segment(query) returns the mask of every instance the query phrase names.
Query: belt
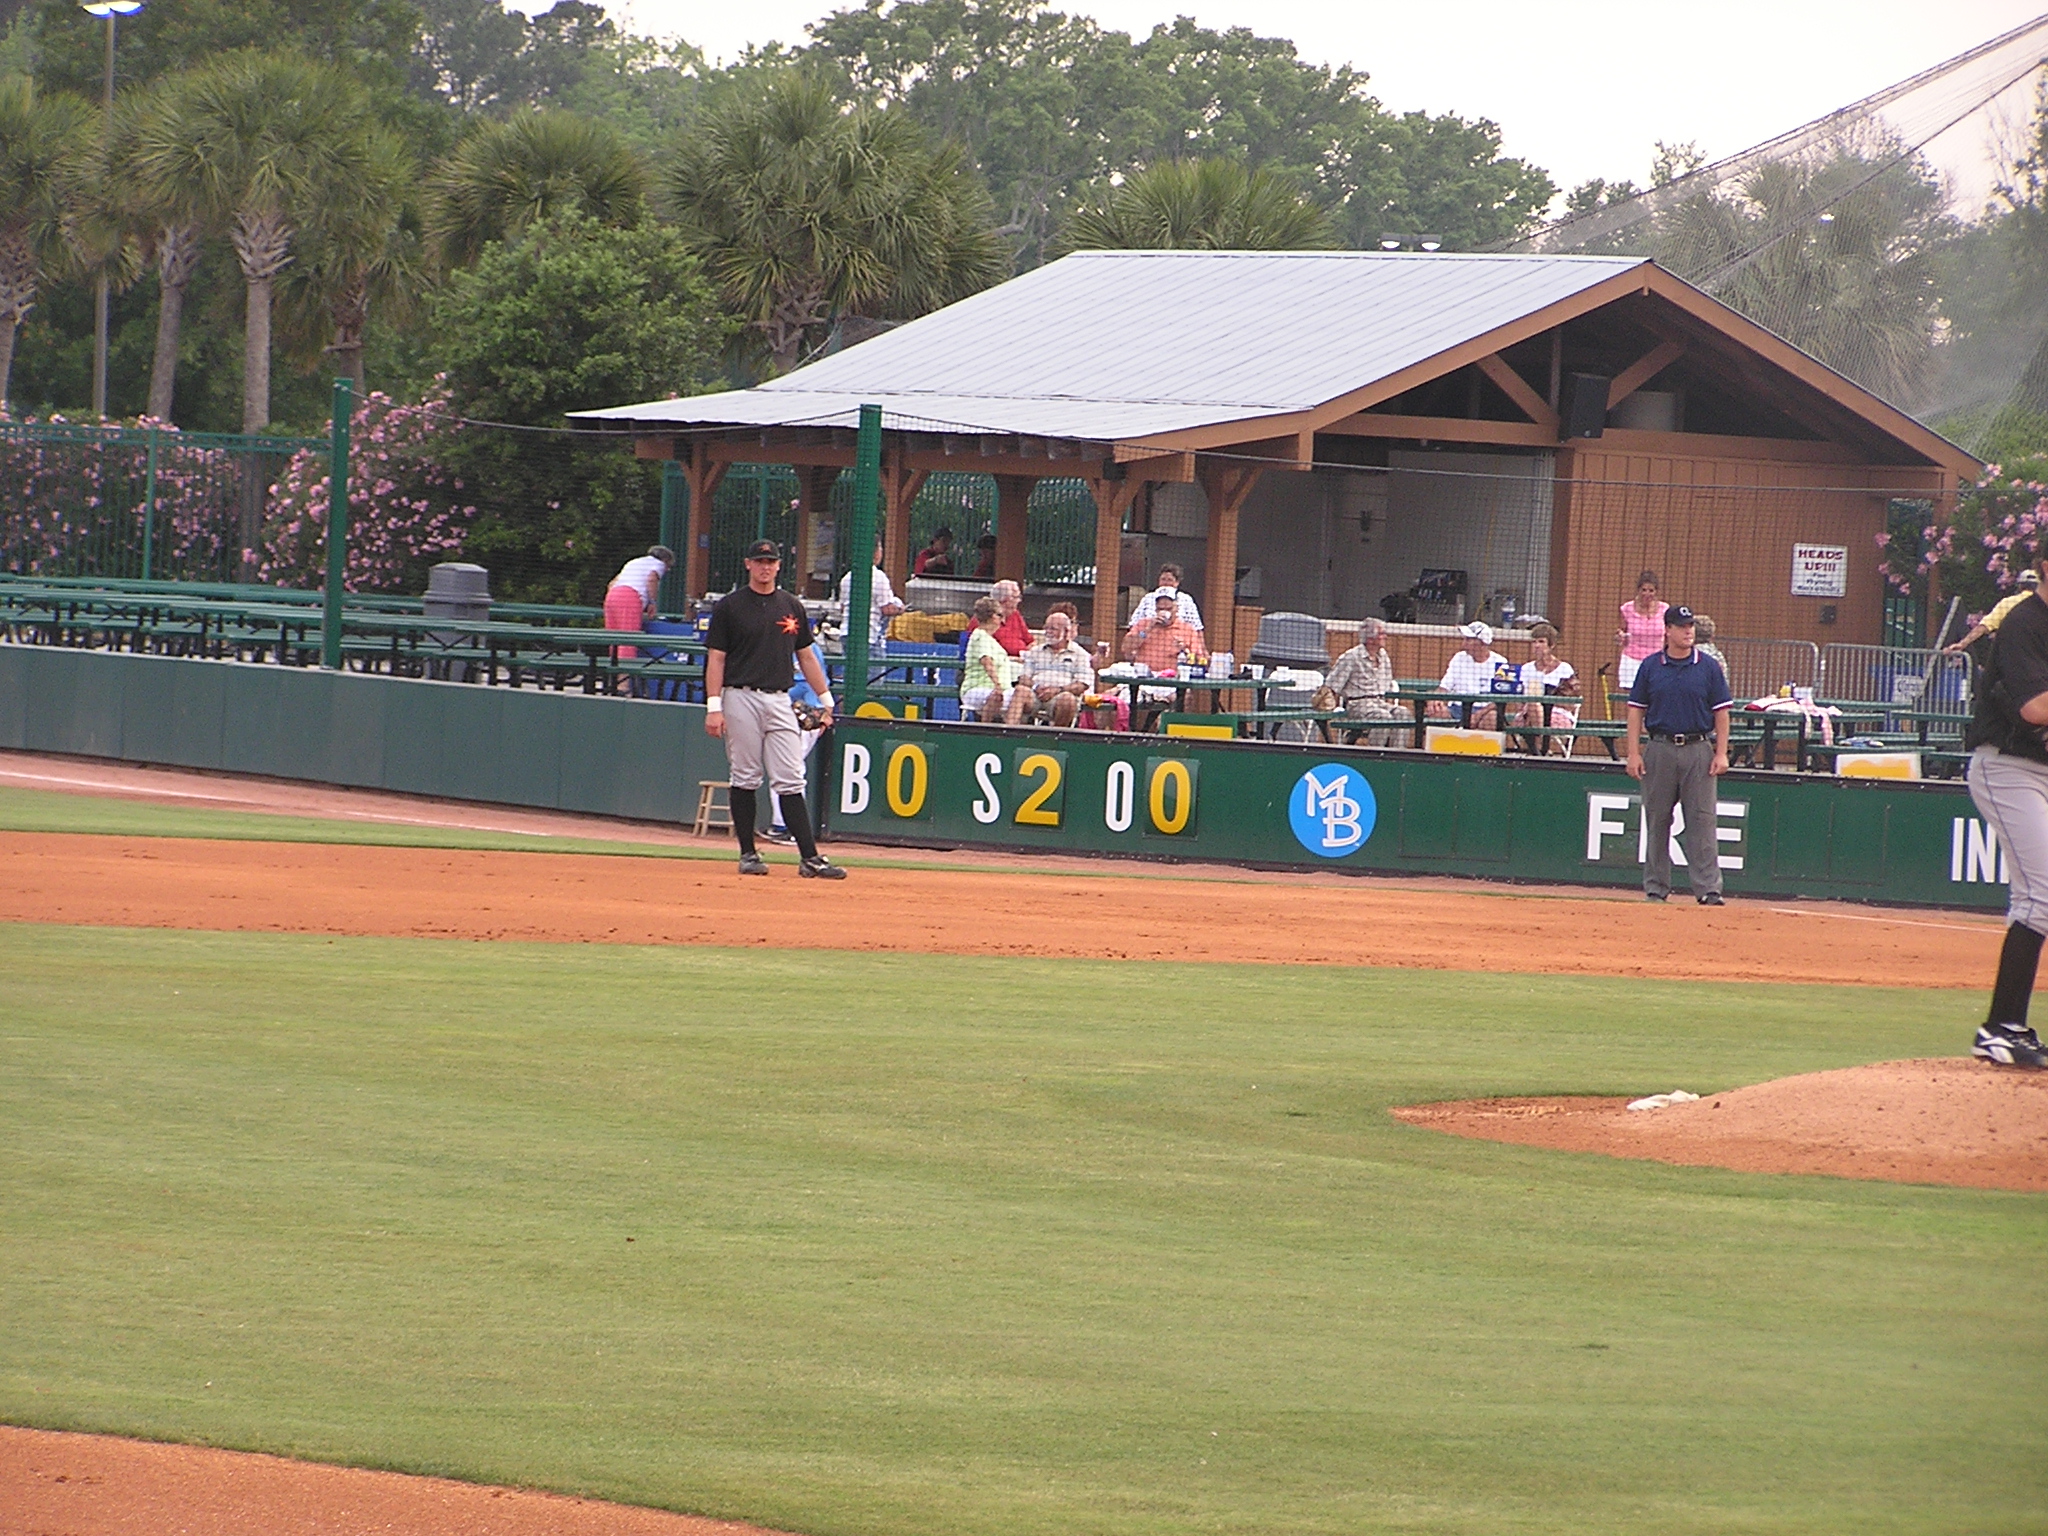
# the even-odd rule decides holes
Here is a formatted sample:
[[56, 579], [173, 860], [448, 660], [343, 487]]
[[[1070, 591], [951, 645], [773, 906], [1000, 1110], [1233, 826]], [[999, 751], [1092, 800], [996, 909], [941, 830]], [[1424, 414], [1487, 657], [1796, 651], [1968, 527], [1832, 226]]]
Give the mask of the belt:
[[1708, 739], [1708, 733], [1703, 732], [1685, 733], [1675, 733], [1652, 731], [1648, 733], [1651, 739], [1678, 746], [1702, 743]]

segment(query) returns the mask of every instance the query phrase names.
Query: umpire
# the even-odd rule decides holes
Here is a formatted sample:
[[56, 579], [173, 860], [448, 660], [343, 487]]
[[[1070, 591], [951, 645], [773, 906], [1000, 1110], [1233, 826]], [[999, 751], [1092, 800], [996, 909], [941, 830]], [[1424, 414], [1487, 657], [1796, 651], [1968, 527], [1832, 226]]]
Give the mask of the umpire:
[[1665, 646], [1640, 662], [1629, 696], [1626, 740], [1627, 772], [1642, 783], [1641, 805], [1646, 838], [1645, 896], [1654, 903], [1667, 901], [1671, 887], [1670, 839], [1674, 804], [1684, 809], [1683, 841], [1691, 887], [1700, 906], [1723, 906], [1716, 823], [1716, 778], [1727, 771], [1732, 694], [1721, 665], [1694, 645], [1695, 616], [1687, 606], [1668, 607], [1664, 617]]
[[[2048, 1068], [2048, 1052], [2026, 1020], [2048, 922], [2048, 742], [2048, 604], [2037, 591], [2016, 605], [1997, 629], [1964, 743], [1971, 753], [1967, 776], [1972, 798], [1996, 836], [2010, 880], [2008, 924], [1986, 1022], [1976, 1032], [1972, 1055], [2000, 1065]], [[2037, 549], [2032, 562], [2035, 570], [2048, 577], [2048, 551]]]
[[763, 539], [750, 546], [744, 559], [749, 581], [720, 600], [713, 608], [708, 629], [705, 679], [707, 733], [725, 742], [729, 768], [731, 818], [740, 849], [739, 873], [766, 876], [770, 869], [756, 849], [757, 794], [765, 775], [778, 798], [784, 824], [801, 853], [800, 874], [805, 878], [844, 879], [847, 873], [818, 853], [804, 798], [804, 741], [788, 691], [797, 665], [817, 695], [828, 727], [834, 702], [822, 667], [811, 648], [813, 637], [805, 608], [793, 595], [777, 587], [782, 552], [773, 541]]

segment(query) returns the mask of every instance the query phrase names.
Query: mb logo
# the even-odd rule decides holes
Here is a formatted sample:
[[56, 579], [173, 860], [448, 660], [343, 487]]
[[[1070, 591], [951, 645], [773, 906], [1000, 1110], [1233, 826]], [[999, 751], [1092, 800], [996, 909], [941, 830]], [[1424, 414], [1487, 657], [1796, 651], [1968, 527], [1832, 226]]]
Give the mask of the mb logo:
[[1369, 839], [1376, 823], [1376, 798], [1370, 785], [1356, 769], [1342, 765], [1324, 764], [1306, 770], [1289, 793], [1289, 817], [1291, 828], [1298, 842], [1310, 852], [1324, 858], [1341, 858], [1358, 850]]

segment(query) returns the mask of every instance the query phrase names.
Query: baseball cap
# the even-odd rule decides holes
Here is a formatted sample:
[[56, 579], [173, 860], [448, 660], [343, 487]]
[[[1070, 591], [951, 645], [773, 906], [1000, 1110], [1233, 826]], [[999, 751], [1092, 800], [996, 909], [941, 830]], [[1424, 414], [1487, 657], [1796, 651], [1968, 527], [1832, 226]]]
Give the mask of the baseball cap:
[[1673, 605], [1667, 608], [1664, 618], [1665, 625], [1691, 626], [1697, 622], [1692, 610], [1684, 605]]
[[2036, 571], [2030, 568], [2021, 572], [2017, 578], [2019, 585], [2033, 587], [2040, 585], [2040, 577]]
[[1483, 644], [1490, 646], [1494, 637], [1493, 629], [1484, 622], [1475, 620], [1461, 626], [1459, 631], [1465, 638], [1478, 640]]
[[762, 559], [771, 560], [779, 560], [783, 557], [779, 546], [774, 540], [763, 539], [755, 542], [748, 547], [744, 558], [748, 560]]

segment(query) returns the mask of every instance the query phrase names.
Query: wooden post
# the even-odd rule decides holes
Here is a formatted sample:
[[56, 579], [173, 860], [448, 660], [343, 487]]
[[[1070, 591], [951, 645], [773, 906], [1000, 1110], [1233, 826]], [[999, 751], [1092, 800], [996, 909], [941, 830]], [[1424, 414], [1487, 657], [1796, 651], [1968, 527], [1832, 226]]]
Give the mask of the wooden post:
[[1209, 505], [1208, 536], [1206, 556], [1206, 588], [1202, 604], [1207, 648], [1212, 652], [1226, 650], [1236, 653], [1234, 628], [1236, 571], [1240, 512], [1262, 471], [1258, 465], [1204, 463], [1198, 473]]
[[1098, 510], [1095, 545], [1096, 567], [1095, 595], [1091, 621], [1092, 639], [1110, 644], [1113, 656], [1120, 639], [1119, 582], [1124, 514], [1145, 483], [1134, 476], [1123, 480], [1093, 479], [1088, 482]]
[[687, 594], [693, 597], [703, 595], [708, 588], [713, 497], [729, 466], [711, 459], [709, 445], [696, 441], [690, 445], [687, 458], [679, 457], [689, 490], [689, 548], [684, 556]]
[[[812, 555], [820, 518], [829, 511], [832, 491], [841, 472], [837, 466], [804, 466], [799, 468], [800, 488], [798, 510], [797, 557], [795, 562], [796, 590], [803, 595], [812, 572]], [[850, 556], [851, 568], [857, 571], [865, 566], [863, 552], [855, 551]], [[845, 553], [845, 539], [838, 539], [839, 553]], [[827, 579], [829, 588], [832, 560], [827, 561]]]
[[881, 486], [885, 507], [885, 568], [898, 592], [902, 592], [909, 578], [912, 558], [916, 552], [910, 548], [910, 510], [927, 477], [928, 471], [909, 469], [901, 448], [894, 452], [884, 452], [881, 473]]
[[1027, 564], [1028, 503], [1038, 477], [999, 475], [994, 477], [997, 490], [997, 543], [995, 569], [996, 579], [1016, 581], [1021, 587], [1025, 580]]

